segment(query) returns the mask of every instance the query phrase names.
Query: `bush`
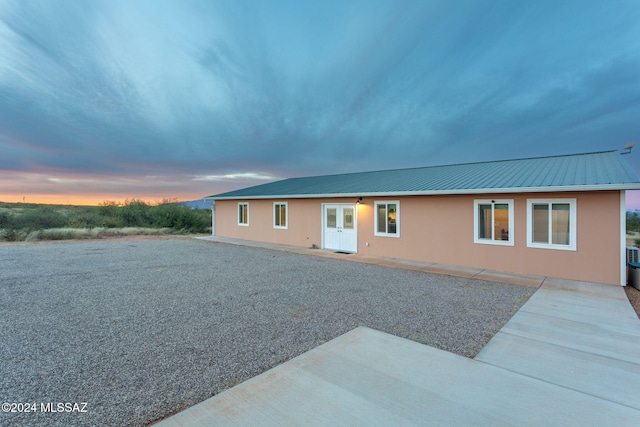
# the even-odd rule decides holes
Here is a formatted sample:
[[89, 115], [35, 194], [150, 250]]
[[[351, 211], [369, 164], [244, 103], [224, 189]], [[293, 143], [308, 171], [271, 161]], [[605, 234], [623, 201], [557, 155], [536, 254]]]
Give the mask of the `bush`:
[[[152, 213], [154, 226], [171, 228], [177, 230], [196, 232], [205, 232], [210, 223], [210, 212], [207, 210], [191, 209], [183, 205], [172, 203], [158, 205], [154, 207]], [[204, 211], [204, 215], [199, 211]]]
[[12, 216], [6, 212], [0, 212], [0, 229], [4, 229], [13, 228], [12, 220]]
[[3, 205], [0, 214], [0, 240], [9, 241], [38, 240], [50, 240], [99, 237], [107, 235], [155, 234], [180, 233], [206, 233], [211, 224], [211, 212], [207, 209], [192, 209], [174, 201], [164, 200], [156, 205], [150, 205], [141, 200], [131, 199], [122, 204], [110, 201], [106, 201], [95, 207], [88, 206], [14, 205], [14, 209]]
[[66, 217], [49, 206], [41, 205], [34, 209], [27, 210], [20, 215], [16, 215], [13, 219], [12, 229], [38, 230], [50, 228], [55, 228], [65, 226], [67, 221]]
[[102, 226], [104, 220], [95, 212], [89, 212], [80, 212], [72, 214], [69, 218], [66, 225], [71, 228], [92, 228]]
[[2, 240], [12, 242], [24, 240], [26, 233], [18, 231], [14, 229], [2, 229], [4, 230], [0, 230], [0, 240]]
[[111, 228], [120, 228], [125, 226], [125, 224], [123, 220], [119, 217], [102, 217], [100, 222], [100, 226], [102, 227]]
[[121, 205], [119, 203], [112, 201], [105, 201], [98, 205], [97, 212], [100, 217], [109, 218], [109, 217], [113, 218], [118, 217], [118, 209]]
[[118, 209], [119, 215], [125, 226], [130, 227], [143, 227], [152, 225], [152, 222], [150, 212], [150, 206], [143, 201], [134, 199], [130, 200], [126, 200], [124, 205]]

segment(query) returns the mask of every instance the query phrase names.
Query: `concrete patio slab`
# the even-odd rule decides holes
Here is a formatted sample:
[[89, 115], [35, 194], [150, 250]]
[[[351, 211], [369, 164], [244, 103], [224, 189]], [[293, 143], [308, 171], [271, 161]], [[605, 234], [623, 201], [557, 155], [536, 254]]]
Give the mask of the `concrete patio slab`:
[[[575, 292], [570, 293], [559, 290], [553, 290], [543, 287], [535, 292], [536, 299], [542, 299], [548, 302], [541, 304], [530, 304], [523, 312], [560, 319], [588, 324], [602, 328], [624, 331], [626, 333], [633, 333], [639, 318], [633, 310], [626, 309], [629, 302], [625, 295], [625, 301], [603, 297], [596, 297]], [[624, 294], [621, 288], [617, 290]], [[614, 286], [605, 285], [614, 288]]]
[[512, 273], [490, 270], [483, 270], [474, 276], [472, 278], [490, 281], [494, 281], [504, 283], [508, 283], [527, 286], [532, 286], [539, 287], [544, 282], [545, 278], [544, 276]]
[[538, 378], [542, 378], [546, 381], [618, 403], [640, 409], [639, 391], [640, 379], [640, 364], [622, 360], [613, 360], [609, 357], [518, 336], [507, 337], [506, 334], [499, 334], [492, 339], [492, 348], [476, 360], [491, 361], [503, 368]]
[[[544, 342], [558, 346], [582, 351], [632, 363], [640, 363], [640, 335], [633, 332], [629, 333], [603, 328], [588, 323], [523, 312], [513, 317], [501, 330], [497, 335], [504, 335], [515, 336], [538, 342]], [[492, 345], [491, 341], [475, 358], [482, 360]]]
[[212, 425], [245, 426], [258, 424], [268, 426], [295, 425], [501, 425], [536, 426], [548, 424], [552, 420], [555, 425], [602, 425], [633, 426], [640, 422], [640, 412], [635, 409], [493, 366], [384, 333], [361, 327], [316, 348], [286, 363], [159, 423], [161, 427]]
[[462, 266], [457, 266], [442, 264], [435, 263], [429, 265], [425, 267], [422, 271], [431, 273], [436, 274], [449, 275], [453, 276], [471, 278], [475, 276], [485, 270], [478, 268]]
[[480, 361], [567, 388], [572, 389], [640, 410], [640, 321], [630, 304], [622, 287], [600, 284], [553, 279], [545, 281], [542, 286], [475, 358]]

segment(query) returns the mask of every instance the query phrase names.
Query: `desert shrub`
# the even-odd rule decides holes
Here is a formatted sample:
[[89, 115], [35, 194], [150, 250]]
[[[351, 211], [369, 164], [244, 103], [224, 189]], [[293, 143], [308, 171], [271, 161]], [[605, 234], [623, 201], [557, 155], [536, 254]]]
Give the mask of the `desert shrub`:
[[[210, 223], [210, 213], [208, 210], [192, 209], [183, 205], [175, 203], [167, 203], [152, 207], [152, 211], [153, 225], [155, 226], [173, 228], [171, 229], [193, 232], [205, 232]], [[198, 211], [204, 211], [204, 215]]]
[[211, 214], [209, 209], [193, 209], [172, 200], [164, 200], [156, 205], [151, 205], [139, 200], [131, 199], [122, 204], [106, 201], [95, 207], [91, 206], [21, 205], [0, 211], [0, 240], [8, 241], [74, 239], [137, 234], [203, 233], [209, 229], [211, 222]]
[[118, 209], [121, 205], [119, 203], [112, 201], [105, 201], [99, 204], [97, 208], [98, 215], [102, 217], [118, 217]]
[[45, 205], [41, 205], [33, 209], [26, 210], [21, 214], [15, 216], [12, 220], [13, 224], [13, 228], [17, 229], [32, 230], [36, 230], [61, 227], [65, 226], [67, 221], [66, 217], [49, 206]]
[[[93, 228], [56, 228], [54, 229], [48, 229], [39, 231], [37, 235], [34, 240], [58, 240], [79, 239], [95, 237], [96, 233], [93, 233]], [[30, 241], [31, 235], [26, 238]]]
[[5, 229], [0, 231], [0, 240], [12, 242], [21, 241], [25, 240], [27, 234], [25, 231], [13, 229]]
[[174, 228], [177, 224], [181, 223], [181, 211], [177, 205], [171, 204], [160, 204], [152, 209], [152, 221], [155, 226], [164, 227]]
[[120, 207], [118, 211], [120, 217], [126, 227], [138, 227], [151, 226], [153, 223], [151, 216], [150, 209], [151, 208], [146, 202], [139, 200], [133, 199], [131, 200], [126, 200], [123, 206]]
[[100, 225], [101, 227], [112, 228], [119, 228], [124, 227], [125, 224], [123, 220], [119, 217], [101, 217], [100, 221]]
[[637, 210], [632, 212], [628, 211], [626, 213], [626, 229], [627, 233], [636, 232], [640, 231], [640, 216]]
[[0, 212], [0, 229], [6, 229], [13, 228], [12, 219], [12, 215], [6, 212]]
[[211, 224], [212, 218], [210, 209], [189, 209], [192, 216], [192, 225], [189, 230], [193, 232], [201, 233], [206, 232], [211, 230]]
[[101, 226], [103, 223], [103, 219], [97, 214], [96, 209], [92, 211], [77, 212], [70, 215], [67, 222], [67, 226], [71, 228], [91, 228]]

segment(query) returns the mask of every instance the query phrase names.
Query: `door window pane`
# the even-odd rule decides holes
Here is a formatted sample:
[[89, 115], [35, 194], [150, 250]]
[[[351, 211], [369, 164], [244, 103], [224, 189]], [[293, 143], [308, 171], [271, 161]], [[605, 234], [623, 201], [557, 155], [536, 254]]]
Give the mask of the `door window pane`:
[[354, 229], [354, 215], [353, 208], [343, 208], [343, 228], [346, 229]]
[[329, 228], [336, 228], [336, 224], [337, 212], [336, 208], [327, 208], [326, 227]]

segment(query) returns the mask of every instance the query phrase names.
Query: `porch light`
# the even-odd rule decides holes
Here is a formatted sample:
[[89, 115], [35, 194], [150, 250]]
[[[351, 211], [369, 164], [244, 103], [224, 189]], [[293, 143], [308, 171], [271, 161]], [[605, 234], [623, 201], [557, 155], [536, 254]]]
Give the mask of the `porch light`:
[[356, 202], [357, 205], [361, 204], [361, 201], [364, 199], [361, 197], [360, 196]]

